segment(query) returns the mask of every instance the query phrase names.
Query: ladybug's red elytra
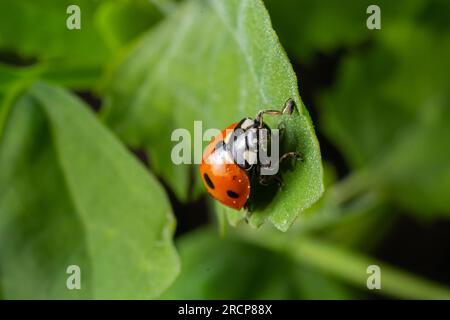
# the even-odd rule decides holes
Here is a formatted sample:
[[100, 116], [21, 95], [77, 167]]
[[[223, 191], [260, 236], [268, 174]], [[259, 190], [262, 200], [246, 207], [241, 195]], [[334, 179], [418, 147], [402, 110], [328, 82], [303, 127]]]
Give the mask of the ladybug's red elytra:
[[[273, 179], [280, 183], [282, 182], [278, 176], [265, 176], [261, 175], [261, 169], [264, 165], [259, 159], [259, 154], [262, 147], [267, 150], [267, 146], [270, 142], [270, 129], [263, 119], [264, 115], [278, 116], [283, 114], [287, 114], [291, 115], [296, 109], [295, 102], [290, 98], [285, 104], [282, 110], [263, 110], [257, 113], [255, 119], [249, 118], [245, 118], [238, 122], [232, 124], [226, 128], [219, 134], [213, 138], [204, 151], [200, 168], [200, 174], [207, 190], [210, 195], [225, 205], [238, 210], [246, 206], [251, 190], [251, 181], [255, 181], [254, 176], [259, 183], [266, 184], [268, 177]], [[284, 154], [279, 158], [279, 162], [287, 158], [294, 157], [301, 160], [301, 155], [297, 152], [289, 152]], [[269, 134], [264, 135], [260, 134], [261, 129], [266, 129]]]

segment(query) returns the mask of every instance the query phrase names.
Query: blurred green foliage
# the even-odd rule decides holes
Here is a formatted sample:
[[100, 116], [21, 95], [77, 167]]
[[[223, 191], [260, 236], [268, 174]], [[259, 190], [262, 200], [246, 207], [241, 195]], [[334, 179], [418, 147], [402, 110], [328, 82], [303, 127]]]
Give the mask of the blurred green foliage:
[[235, 237], [221, 238], [214, 229], [200, 229], [182, 238], [179, 248], [182, 262], [184, 261], [183, 272], [175, 283], [162, 297], [169, 299], [269, 299], [275, 298], [280, 299], [333, 299], [354, 298], [359, 297], [338, 281], [307, 266], [293, 264], [291, 260], [285, 255], [247, 243]]
[[[382, 265], [382, 296], [405, 298], [450, 298], [449, 288], [379, 261], [372, 256], [403, 211], [419, 221], [448, 217], [450, 213], [450, 128], [448, 61], [450, 54], [450, 2], [444, 0], [380, 1], [382, 30], [366, 29], [366, 9], [371, 1], [297, 0], [270, 0], [260, 1], [167, 0], [25, 1], [2, 0], [0, 4], [0, 90], [0, 293], [2, 298], [293, 298], [366, 298], [366, 266], [372, 264]], [[243, 215], [210, 205], [211, 216], [218, 226], [208, 226], [177, 238], [180, 265], [172, 242], [174, 225], [169, 201], [153, 173], [163, 180], [182, 203], [191, 201], [205, 192], [197, 181], [190, 187], [192, 167], [170, 165], [170, 132], [177, 127], [192, 129], [193, 120], [202, 120], [207, 127], [223, 127], [264, 107], [277, 107], [292, 96], [301, 108], [301, 117], [286, 122], [292, 135], [286, 139], [306, 156], [305, 162], [286, 174], [286, 188], [250, 218], [250, 225], [257, 226], [267, 219], [284, 232], [301, 212], [291, 229], [283, 234], [267, 225], [253, 231], [242, 221]], [[350, 170], [346, 177], [337, 176], [335, 158], [324, 164], [326, 191], [322, 199], [305, 211], [323, 192], [320, 154], [309, 116], [298, 95], [295, 74], [277, 38], [296, 67], [320, 63], [319, 56], [339, 57], [331, 84], [318, 89], [311, 98], [318, 114], [318, 130], [337, 148]], [[65, 290], [66, 268], [70, 263], [82, 266], [82, 291]], [[67, 5], [79, 4], [82, 14], [82, 30], [70, 32], [65, 26]], [[73, 92], [88, 92], [103, 103], [100, 116], [87, 110], [88, 106], [73, 96]], [[150, 158], [151, 170], [146, 170], [124, 146], [144, 148]], [[197, 212], [178, 212], [179, 219], [188, 219]], [[226, 219], [237, 228], [229, 228]]]
[[[99, 79], [106, 68], [112, 63], [115, 56], [133, 40], [161, 19], [163, 15], [156, 7], [145, 0], [82, 0], [78, 1], [62, 0], [45, 0], [37, 2], [32, 0], [3, 0], [0, 5], [0, 48], [7, 57], [19, 56], [24, 62], [29, 63], [39, 62], [40, 67], [50, 69], [42, 71], [42, 78], [77, 89], [95, 89], [100, 86]], [[68, 6], [73, 4], [78, 5], [81, 10], [82, 29], [78, 32], [66, 28], [66, 20], [69, 16], [66, 12]]]
[[322, 101], [324, 131], [340, 148], [352, 166], [356, 168], [369, 167], [372, 183], [382, 189], [389, 197], [415, 212], [443, 214], [450, 214], [450, 199], [446, 196], [450, 187], [450, 169], [448, 165], [450, 141], [444, 138], [450, 136], [449, 121], [450, 84], [448, 80], [448, 72], [442, 65], [450, 53], [450, 37], [430, 33], [417, 26], [406, 28], [400, 24], [397, 28], [384, 30], [374, 41], [374, 48], [368, 52], [352, 55], [345, 59], [335, 89], [324, 95]]

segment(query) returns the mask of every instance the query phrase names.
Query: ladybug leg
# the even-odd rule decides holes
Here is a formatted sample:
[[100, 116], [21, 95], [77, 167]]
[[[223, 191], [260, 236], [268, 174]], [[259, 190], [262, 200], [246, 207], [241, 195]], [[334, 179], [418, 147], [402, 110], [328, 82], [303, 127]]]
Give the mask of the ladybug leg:
[[285, 114], [291, 115], [296, 109], [297, 111], [296, 105], [293, 99], [289, 98], [285, 103], [282, 110], [272, 110], [274, 109], [263, 110], [259, 111], [255, 118], [255, 122], [258, 123], [258, 128], [262, 128], [263, 126], [263, 116], [265, 115], [278, 116]]
[[[285, 114], [292, 115], [297, 109], [296, 105], [293, 99], [291, 98], [286, 101], [282, 110], [282, 114]], [[280, 122], [278, 126], [278, 127], [280, 134], [280, 139], [283, 139], [284, 134], [286, 130], [286, 126], [285, 126], [284, 122]]]
[[274, 175], [273, 178], [278, 185], [278, 186], [281, 190], [284, 186], [284, 183], [281, 176], [277, 174], [278, 175]]
[[269, 177], [271, 176], [266, 176], [260, 175], [259, 178], [259, 183], [264, 186], [268, 186], [270, 183], [270, 179]]
[[263, 128], [263, 116], [266, 115], [279, 116], [283, 114], [282, 111], [277, 110], [273, 110], [269, 109], [271, 110], [263, 110], [259, 111], [255, 118], [255, 122], [258, 124], [258, 128], [260, 129]]
[[303, 156], [300, 152], [296, 152], [292, 151], [293, 152], [288, 152], [282, 155], [279, 160], [280, 163], [287, 159], [290, 159], [295, 158], [297, 160], [303, 161]]
[[289, 98], [285, 103], [283, 108], [282, 110], [282, 114], [286, 114], [290, 115], [294, 113], [297, 109], [296, 105], [293, 99], [291, 98]]
[[284, 185], [284, 181], [283, 183], [282, 177], [277, 174], [276, 175], [266, 176], [259, 176], [259, 183], [264, 186], [268, 186], [275, 181], [281, 189]]
[[258, 180], [260, 184], [264, 186], [268, 186], [275, 182], [277, 183], [278, 187], [280, 190], [283, 189], [284, 185], [285, 185], [281, 176], [280, 173], [278, 173], [274, 175], [258, 175]]

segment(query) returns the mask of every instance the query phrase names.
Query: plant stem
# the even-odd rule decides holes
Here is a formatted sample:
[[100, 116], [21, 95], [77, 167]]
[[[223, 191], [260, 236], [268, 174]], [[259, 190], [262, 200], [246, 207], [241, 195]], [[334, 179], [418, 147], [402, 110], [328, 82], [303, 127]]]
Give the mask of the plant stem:
[[368, 290], [366, 284], [367, 278], [371, 275], [366, 273], [367, 267], [371, 265], [378, 265], [381, 270], [381, 289], [372, 291], [378, 292], [384, 295], [404, 299], [450, 299], [450, 289], [389, 265], [380, 262], [373, 258], [355, 253], [349, 250], [320, 241], [308, 236], [296, 237], [290, 237], [286, 234], [248, 230], [238, 229], [237, 232], [240, 238], [257, 245], [269, 249], [285, 253], [295, 261], [299, 263], [308, 265], [323, 272], [342, 279], [359, 287]]
[[340, 205], [350, 200], [357, 195], [370, 189], [375, 183], [375, 177], [369, 173], [372, 171], [366, 169], [360, 169], [352, 173], [342, 180], [336, 183], [330, 188], [329, 193], [330, 198], [334, 203], [336, 205]]
[[370, 171], [362, 169], [351, 174], [342, 180], [336, 183], [328, 189], [318, 204], [309, 209], [298, 218], [302, 223], [296, 228], [301, 232], [317, 230], [325, 228], [338, 222], [344, 217], [348, 217], [355, 215], [367, 214], [370, 210], [383, 203], [384, 199], [373, 187], [377, 182], [370, 174]]

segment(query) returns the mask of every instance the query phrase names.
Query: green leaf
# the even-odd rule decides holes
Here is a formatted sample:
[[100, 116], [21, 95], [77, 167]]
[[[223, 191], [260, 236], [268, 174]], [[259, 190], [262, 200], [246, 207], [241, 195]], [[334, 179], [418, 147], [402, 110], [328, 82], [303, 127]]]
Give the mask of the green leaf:
[[[100, 124], [84, 104], [61, 89], [54, 88], [39, 82], [19, 99], [12, 109], [0, 146], [0, 281], [3, 297], [11, 299], [18, 298], [150, 298], [158, 296], [175, 278], [179, 267], [177, 255], [171, 240], [174, 229], [174, 221], [166, 195], [155, 179], [145, 169], [117, 140], [113, 135]], [[81, 266], [81, 290], [67, 290], [66, 285], [66, 268], [73, 264]]]
[[[209, 128], [221, 129], [247, 116], [253, 117], [261, 108], [280, 108], [288, 98], [293, 98], [299, 107], [300, 115], [282, 118], [287, 128], [287, 141], [291, 148], [304, 154], [305, 161], [297, 165], [293, 171], [284, 173], [285, 188], [277, 193], [265, 208], [261, 207], [254, 211], [251, 220], [255, 226], [268, 219], [279, 229], [286, 230], [302, 210], [312, 205], [320, 196], [323, 190], [321, 158], [318, 143], [307, 111], [298, 94], [296, 77], [271, 25], [269, 17], [261, 1], [195, 1], [187, 1], [176, 13], [146, 35], [117, 71], [107, 101], [105, 117], [107, 122], [124, 141], [134, 146], [145, 147], [149, 152], [153, 168], [174, 190], [180, 199], [186, 199], [189, 182], [189, 166], [171, 166], [170, 152], [173, 144], [168, 143], [173, 130], [177, 128], [187, 128], [193, 133], [193, 122], [201, 119], [204, 131]], [[200, 150], [193, 150], [199, 155]]]
[[329, 138], [337, 144], [353, 167], [362, 169], [369, 173], [369, 179], [373, 182], [368, 186], [383, 190], [385, 194], [393, 200], [414, 211], [429, 214], [445, 214], [450, 212], [450, 200], [447, 194], [450, 187], [450, 148], [448, 123], [450, 119], [449, 107], [450, 99], [446, 57], [450, 54], [450, 38], [445, 35], [435, 35], [412, 24], [398, 24], [395, 29], [383, 31], [370, 52], [350, 56], [344, 63], [338, 77], [336, 86], [326, 95], [321, 104], [323, 127]]
[[[12, 0], [3, 0], [0, 4], [0, 50], [7, 50], [15, 52], [24, 58], [38, 58], [42, 60], [52, 60], [66, 58], [66, 62], [75, 63], [96, 64], [105, 60], [108, 56], [108, 51], [100, 35], [94, 28], [93, 17], [99, 2], [86, 0], [71, 1], [67, 0], [61, 1], [43, 0], [38, 2], [31, 0], [16, 1]], [[81, 30], [68, 30], [66, 26], [66, 19], [70, 16], [66, 13], [67, 7], [72, 4], [78, 5], [81, 10]], [[95, 54], [91, 51], [95, 47]]]
[[182, 269], [179, 277], [172, 286], [164, 294], [161, 298], [168, 299], [305, 299], [329, 298], [342, 299], [352, 297], [351, 293], [335, 281], [311, 269], [295, 264], [285, 256], [244, 242], [231, 235], [221, 238], [213, 228], [198, 230], [183, 237], [178, 240]]
[[137, 35], [141, 34], [152, 26], [162, 18], [161, 13], [151, 1], [145, 0], [121, 0], [119, 1], [104, 1], [99, 7], [95, 17], [95, 23], [100, 33], [111, 50], [118, 49], [122, 47], [134, 39]]
[[[31, 0], [2, 0], [0, 4], [0, 51], [13, 54], [13, 63], [17, 58], [24, 59], [27, 63], [44, 62], [51, 66], [51, 72], [56, 74], [55, 79], [62, 80], [61, 84], [65, 85], [74, 81], [71, 76], [84, 78], [94, 71], [97, 81], [100, 74], [97, 70], [105, 66], [118, 51], [143, 32], [158, 22], [161, 18], [161, 14], [157, 7], [149, 1], [141, 0], [134, 1], [128, 0], [57, 0], [40, 0], [39, 2]], [[70, 15], [66, 12], [69, 5], [77, 5], [80, 9], [80, 22], [81, 29], [70, 30], [66, 27], [66, 22]], [[75, 75], [70, 73], [75, 70]]]

